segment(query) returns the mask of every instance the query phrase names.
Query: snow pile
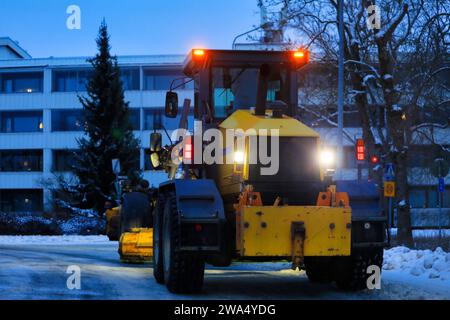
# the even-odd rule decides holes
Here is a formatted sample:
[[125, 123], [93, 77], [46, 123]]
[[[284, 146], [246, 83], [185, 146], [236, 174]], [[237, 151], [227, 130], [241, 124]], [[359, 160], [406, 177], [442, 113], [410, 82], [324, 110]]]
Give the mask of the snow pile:
[[409, 273], [414, 276], [423, 276], [431, 279], [435, 279], [439, 278], [443, 280], [450, 280], [450, 253], [447, 253], [439, 247], [434, 251], [428, 250], [414, 250], [404, 247], [395, 247], [384, 251], [384, 257], [383, 270], [397, 270]]
[[113, 242], [108, 240], [107, 236], [102, 235], [92, 236], [65, 235], [64, 235], [62, 236], [0, 236], [0, 245], [63, 245], [103, 245], [110, 244], [117, 245], [117, 242]]

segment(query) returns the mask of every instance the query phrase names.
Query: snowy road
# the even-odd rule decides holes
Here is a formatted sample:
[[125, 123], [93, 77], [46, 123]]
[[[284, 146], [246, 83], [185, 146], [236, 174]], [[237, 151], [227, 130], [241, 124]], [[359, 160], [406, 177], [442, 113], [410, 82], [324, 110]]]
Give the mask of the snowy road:
[[[152, 277], [152, 271], [150, 265], [129, 265], [118, 262], [117, 243], [102, 242], [60, 243], [13, 243], [3, 244], [0, 240], [0, 299], [450, 299], [450, 282], [439, 279], [430, 279], [423, 277], [417, 277], [398, 270], [383, 271], [381, 290], [366, 291], [357, 293], [348, 293], [340, 291], [333, 285], [317, 285], [309, 283], [304, 273], [284, 269], [287, 264], [247, 264], [237, 265], [231, 269], [208, 269], [206, 273], [204, 289], [202, 294], [193, 296], [169, 294], [165, 287], [157, 284]], [[65, 284], [68, 276], [66, 272], [68, 265], [78, 265], [81, 269], [81, 290], [69, 290]]]

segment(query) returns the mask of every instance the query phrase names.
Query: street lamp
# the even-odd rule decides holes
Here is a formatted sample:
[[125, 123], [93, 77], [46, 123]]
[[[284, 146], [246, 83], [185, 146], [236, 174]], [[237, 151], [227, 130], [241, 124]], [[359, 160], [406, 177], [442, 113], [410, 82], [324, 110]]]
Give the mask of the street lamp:
[[261, 29], [265, 29], [270, 27], [274, 25], [272, 24], [274, 23], [268, 22], [241, 34], [237, 35], [234, 39], [232, 43], [232, 49], [235, 50], [235, 47], [237, 39], [243, 36], [258, 30]]
[[338, 69], [338, 124], [337, 147], [337, 179], [340, 180], [342, 179], [343, 145], [343, 116], [344, 94], [344, 23], [343, 6], [344, 0], [338, 0], [338, 16], [339, 46]]

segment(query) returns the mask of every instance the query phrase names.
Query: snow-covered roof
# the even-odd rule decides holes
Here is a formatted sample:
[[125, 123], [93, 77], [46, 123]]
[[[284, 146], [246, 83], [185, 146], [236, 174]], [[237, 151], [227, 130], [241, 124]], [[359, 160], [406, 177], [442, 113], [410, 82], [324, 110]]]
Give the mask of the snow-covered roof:
[[2, 60], [5, 56], [8, 60], [12, 56], [16, 59], [30, 59], [32, 58], [23, 48], [19, 46], [17, 42], [13, 41], [11, 38], [7, 37], [0, 37], [0, 48], [5, 48], [8, 52], [8, 54], [0, 54], [0, 60]]
[[[91, 65], [86, 61], [91, 57], [51, 57], [47, 58], [25, 59], [18, 59], [0, 60], [0, 68], [13, 68], [36, 67], [51, 67], [78, 66]], [[151, 66], [166, 65], [181, 65], [185, 59], [185, 55], [138, 55], [134, 56], [118, 56], [118, 61], [120, 65], [147, 65]]]

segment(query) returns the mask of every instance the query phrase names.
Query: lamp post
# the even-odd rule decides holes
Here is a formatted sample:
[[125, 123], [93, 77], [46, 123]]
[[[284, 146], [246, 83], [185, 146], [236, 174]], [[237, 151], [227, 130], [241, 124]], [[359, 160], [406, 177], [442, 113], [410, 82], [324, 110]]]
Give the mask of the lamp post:
[[344, 0], [338, 0], [338, 16], [339, 46], [338, 69], [338, 123], [337, 146], [337, 180], [342, 180], [343, 156], [343, 120], [344, 92], [344, 18], [343, 9]]
[[237, 39], [243, 36], [258, 30], [260, 29], [264, 29], [269, 27], [272, 26], [272, 23], [268, 22], [269, 23], [265, 23], [246, 32], [240, 34], [236, 36], [233, 40], [232, 45], [232, 49], [235, 50], [235, 47]]

